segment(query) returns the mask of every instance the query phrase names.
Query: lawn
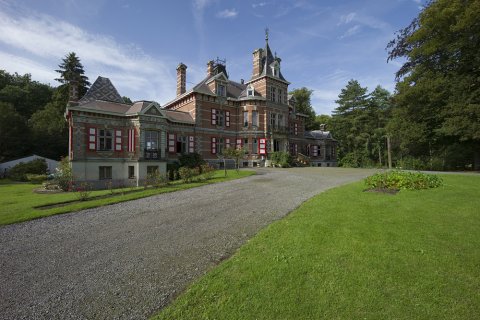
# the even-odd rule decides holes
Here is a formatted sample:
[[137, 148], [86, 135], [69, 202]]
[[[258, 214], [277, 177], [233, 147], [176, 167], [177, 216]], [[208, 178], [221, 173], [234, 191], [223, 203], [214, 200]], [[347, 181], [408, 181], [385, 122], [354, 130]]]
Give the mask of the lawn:
[[[204, 182], [186, 183], [175, 182], [168, 186], [156, 189], [151, 187], [147, 189], [139, 188], [137, 192], [125, 193], [131, 190], [127, 188], [120, 190], [113, 190], [116, 194], [111, 197], [78, 202], [55, 208], [41, 210], [34, 208], [43, 205], [48, 205], [78, 200], [78, 196], [75, 192], [71, 192], [54, 194], [39, 194], [32, 192], [41, 185], [26, 183], [8, 183], [4, 180], [0, 184], [0, 225], [8, 224], [64, 213], [102, 206], [125, 201], [147, 197], [157, 194], [182, 190], [200, 186], [212, 183], [216, 183], [241, 178], [255, 174], [255, 171], [241, 170], [237, 172], [234, 170], [228, 170], [227, 177], [224, 177], [224, 170], [216, 171], [214, 178]], [[111, 194], [110, 190], [101, 190], [91, 192], [90, 197]]]
[[395, 195], [365, 192], [363, 183], [356, 183], [330, 190], [311, 199], [285, 218], [264, 229], [230, 258], [198, 280], [157, 316], [156, 319], [478, 319], [480, 312], [480, 176], [443, 175], [444, 187], [419, 191], [402, 191]]

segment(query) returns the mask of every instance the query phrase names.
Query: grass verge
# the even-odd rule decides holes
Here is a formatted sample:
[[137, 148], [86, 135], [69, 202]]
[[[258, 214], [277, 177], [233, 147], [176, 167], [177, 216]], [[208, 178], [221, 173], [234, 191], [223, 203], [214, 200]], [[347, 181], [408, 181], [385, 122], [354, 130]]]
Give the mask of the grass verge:
[[[112, 204], [146, 197], [162, 193], [172, 192], [202, 186], [208, 184], [222, 182], [245, 177], [255, 174], [255, 171], [242, 170], [238, 172], [229, 169], [227, 177], [224, 177], [224, 170], [215, 172], [215, 177], [205, 182], [185, 183], [172, 183], [171, 185], [157, 189], [151, 188], [131, 193], [122, 194], [122, 190], [117, 189], [113, 191], [117, 194], [111, 197], [78, 202], [55, 208], [41, 210], [33, 208], [38, 206], [51, 205], [71, 201], [78, 200], [78, 196], [74, 192], [51, 194], [37, 194], [32, 191], [41, 185], [26, 183], [0, 183], [0, 225], [10, 224], [58, 214], [65, 213]], [[92, 191], [90, 197], [110, 194], [110, 190]], [[126, 188], [123, 190], [127, 191], [130, 189]]]
[[197, 281], [154, 319], [476, 319], [480, 312], [480, 177], [443, 175], [444, 184], [441, 188], [416, 191], [402, 191], [396, 195], [363, 192], [363, 182], [332, 189], [311, 199], [285, 218], [269, 226], [238, 250], [236, 254]]

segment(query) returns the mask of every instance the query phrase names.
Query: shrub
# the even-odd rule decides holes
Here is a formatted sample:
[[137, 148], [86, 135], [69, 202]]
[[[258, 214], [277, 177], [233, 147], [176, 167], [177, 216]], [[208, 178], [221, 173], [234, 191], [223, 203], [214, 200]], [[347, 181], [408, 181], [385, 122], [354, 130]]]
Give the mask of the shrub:
[[188, 154], [183, 154], [179, 156], [179, 166], [182, 167], [194, 168], [199, 167], [205, 163], [205, 161], [204, 161], [199, 153], [190, 153]]
[[21, 162], [11, 168], [8, 172], [8, 177], [13, 180], [18, 181], [28, 181], [26, 174], [33, 174], [42, 175], [46, 174], [47, 166], [45, 159], [36, 159], [25, 163]]
[[178, 162], [174, 162], [172, 163], [168, 163], [167, 166], [168, 177], [170, 181], [179, 180], [179, 175], [178, 171], [180, 166]]
[[72, 188], [73, 180], [73, 174], [68, 157], [63, 157], [60, 162], [55, 174], [55, 181], [58, 185], [63, 191], [68, 191]]
[[179, 174], [181, 178], [186, 183], [194, 182], [199, 180], [200, 170], [199, 168], [195, 168], [181, 167], [179, 170]]
[[168, 185], [169, 181], [167, 176], [166, 174], [162, 174], [157, 170], [156, 170], [153, 172], [148, 174], [147, 177], [147, 184], [151, 185], [156, 188], [157, 188]]
[[277, 165], [286, 168], [290, 167], [292, 165], [293, 159], [289, 153], [281, 151], [277, 151], [270, 154], [270, 161], [271, 159], [273, 165]]
[[45, 174], [26, 174], [26, 179], [32, 183], [36, 184], [40, 184], [47, 180], [47, 175]]
[[360, 166], [360, 162], [357, 156], [353, 153], [346, 153], [339, 161], [339, 166], [344, 167], [354, 168], [358, 168]]
[[85, 201], [89, 198], [92, 188], [91, 184], [84, 182], [75, 188], [76, 194], [79, 200], [81, 201]]
[[201, 179], [203, 180], [207, 180], [212, 179], [215, 173], [215, 168], [207, 164], [205, 164], [201, 166]]
[[387, 172], [375, 174], [365, 179], [365, 183], [368, 189], [380, 189], [403, 190], [401, 189], [416, 190], [440, 187], [443, 183], [442, 179], [436, 175], [426, 174], [418, 172], [408, 172], [395, 170]]

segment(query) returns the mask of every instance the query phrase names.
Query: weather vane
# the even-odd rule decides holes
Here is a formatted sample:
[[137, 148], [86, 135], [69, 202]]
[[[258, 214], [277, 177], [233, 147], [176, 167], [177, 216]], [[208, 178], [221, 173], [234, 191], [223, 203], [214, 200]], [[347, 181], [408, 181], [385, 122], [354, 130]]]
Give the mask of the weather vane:
[[266, 27], [265, 30], [265, 40], [268, 41], [269, 31], [268, 27]]

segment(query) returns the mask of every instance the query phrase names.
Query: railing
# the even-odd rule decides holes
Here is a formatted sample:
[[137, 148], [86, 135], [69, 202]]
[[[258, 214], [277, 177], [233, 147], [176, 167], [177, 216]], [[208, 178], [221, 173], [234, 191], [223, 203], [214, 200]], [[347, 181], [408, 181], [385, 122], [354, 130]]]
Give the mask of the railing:
[[145, 149], [144, 152], [144, 159], [147, 160], [158, 160], [161, 158], [161, 154], [159, 150], [157, 149]]
[[270, 125], [270, 130], [274, 133], [288, 133], [289, 128], [285, 126], [276, 125], [274, 126]]

